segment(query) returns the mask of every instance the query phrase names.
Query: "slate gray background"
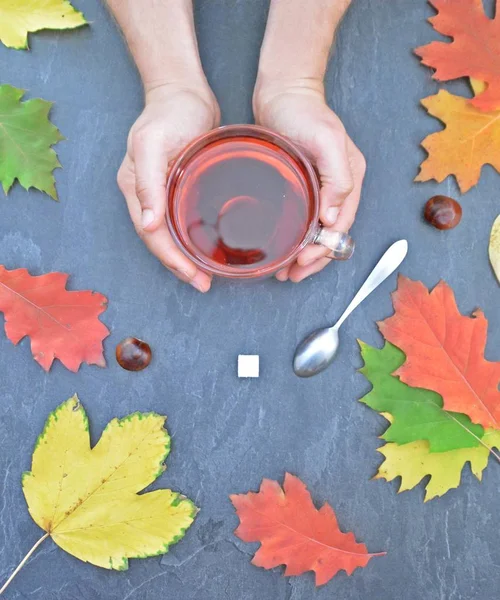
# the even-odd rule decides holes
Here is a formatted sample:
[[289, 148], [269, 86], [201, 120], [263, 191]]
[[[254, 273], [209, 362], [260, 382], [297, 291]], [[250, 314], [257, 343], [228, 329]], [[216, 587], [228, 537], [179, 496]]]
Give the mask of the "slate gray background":
[[[464, 218], [457, 230], [441, 234], [421, 221], [422, 203], [435, 192], [458, 194], [451, 179], [440, 185], [411, 183], [424, 156], [418, 142], [440, 126], [419, 107], [419, 100], [439, 89], [410, 50], [437, 37], [425, 20], [433, 12], [424, 0], [355, 0], [338, 36], [336, 54], [328, 74], [328, 99], [369, 161], [363, 201], [353, 232], [359, 246], [353, 261], [333, 266], [298, 286], [268, 281], [252, 284], [218, 282], [207, 297], [174, 280], [144, 248], [134, 232], [115, 181], [128, 130], [143, 104], [139, 81], [117, 29], [98, 0], [74, 0], [92, 23], [91, 27], [65, 33], [43, 33], [31, 36], [31, 53], [0, 48], [1, 81], [28, 89], [27, 97], [42, 97], [56, 102], [51, 118], [68, 139], [56, 147], [63, 169], [56, 172], [60, 204], [37, 192], [15, 187], [8, 198], [0, 197], [0, 262], [10, 268], [27, 267], [35, 274], [58, 270], [71, 273], [70, 289], [96, 289], [110, 298], [103, 319], [112, 332], [105, 344], [108, 369], [84, 366], [76, 376], [56, 363], [48, 375], [32, 360], [27, 339], [16, 348], [0, 335], [0, 580], [4, 580], [41, 533], [28, 515], [20, 484], [21, 472], [29, 468], [33, 445], [49, 411], [76, 391], [88, 410], [94, 442], [109, 419], [137, 410], [154, 410], [167, 415], [173, 446], [166, 472], [157, 483], [184, 492], [203, 509], [183, 541], [164, 557], [132, 561], [126, 573], [108, 572], [80, 562], [47, 541], [4, 595], [9, 600], [155, 600], [162, 597], [186, 600], [355, 600], [492, 599], [498, 596], [500, 559], [498, 538], [500, 467], [491, 463], [480, 485], [466, 467], [461, 488], [424, 505], [422, 487], [396, 496], [397, 484], [369, 481], [381, 460], [376, 451], [384, 420], [357, 401], [370, 387], [356, 370], [361, 364], [355, 338], [380, 345], [375, 321], [391, 314], [390, 291], [396, 286], [394, 276], [346, 323], [339, 360], [319, 378], [303, 381], [294, 376], [289, 366], [295, 345], [309, 330], [334, 320], [388, 244], [402, 237], [408, 238], [411, 250], [401, 272], [432, 287], [443, 277], [455, 288], [463, 312], [482, 306], [491, 323], [487, 356], [499, 359], [500, 326], [499, 291], [486, 258], [488, 231], [499, 208], [499, 175], [485, 167], [479, 186], [463, 198]], [[330, 501], [343, 528], [353, 530], [371, 551], [389, 551], [349, 578], [343, 573], [317, 591], [311, 574], [291, 579], [250, 565], [251, 546], [240, 542], [231, 534], [238, 523], [227, 495], [257, 489], [262, 477], [281, 479], [286, 469], [304, 479], [317, 502]], [[210, 82], [219, 98], [225, 123], [251, 121], [251, 96], [268, 0], [199, 0], [195, 11], [202, 56]], [[114, 345], [128, 334], [148, 339], [155, 353], [150, 369], [136, 375], [123, 371], [114, 360]], [[235, 371], [237, 353], [259, 353], [262, 359], [260, 380], [238, 380]], [[446, 87], [468, 94], [463, 82]]]

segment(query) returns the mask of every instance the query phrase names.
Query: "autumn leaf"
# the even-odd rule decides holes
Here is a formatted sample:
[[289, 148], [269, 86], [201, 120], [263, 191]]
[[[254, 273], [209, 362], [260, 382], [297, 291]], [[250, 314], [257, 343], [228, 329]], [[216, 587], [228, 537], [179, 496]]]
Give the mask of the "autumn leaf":
[[8, 85], [0, 85], [0, 181], [7, 195], [16, 178], [25, 189], [34, 187], [50, 195], [53, 199], [57, 200], [53, 170], [61, 166], [55, 152], [51, 146], [64, 138], [56, 127], [49, 121], [48, 116], [52, 103], [39, 99], [33, 99], [22, 102], [24, 91]]
[[480, 446], [484, 431], [481, 426], [472, 424], [466, 415], [442, 410], [443, 401], [440, 395], [430, 390], [410, 387], [391, 374], [402, 366], [406, 358], [404, 353], [387, 341], [382, 349], [376, 349], [360, 341], [361, 354], [365, 364], [360, 371], [373, 385], [372, 389], [361, 401], [380, 413], [389, 413], [392, 417], [390, 426], [381, 437], [386, 441], [401, 444], [423, 440], [428, 441], [428, 452], [442, 452], [463, 448]]
[[450, 175], [455, 175], [462, 194], [478, 183], [483, 165], [489, 164], [500, 172], [500, 110], [488, 113], [482, 112], [470, 104], [468, 100], [441, 90], [438, 94], [424, 99], [422, 103], [431, 115], [439, 119], [446, 125], [445, 129], [427, 136], [422, 143], [429, 156], [421, 165], [420, 172], [415, 181], [435, 180], [441, 182]]
[[490, 261], [499, 283], [500, 283], [500, 214], [495, 220], [492, 228], [490, 236], [489, 249], [489, 253]]
[[486, 89], [471, 100], [465, 101], [482, 111], [500, 110], [500, 0], [497, 3], [496, 18], [490, 19], [484, 12], [482, 0], [429, 0], [430, 4], [436, 8], [438, 14], [429, 20], [436, 31], [453, 39], [451, 43], [436, 41], [416, 49], [416, 54], [422, 59], [422, 63], [434, 69], [434, 80], [447, 81], [467, 76], [486, 82]]
[[[468, 462], [475, 476], [480, 480], [491, 453], [499, 463], [500, 457], [493, 449], [500, 447], [500, 430], [473, 425], [467, 415], [444, 410], [442, 397], [447, 391], [470, 417], [475, 412], [490, 414], [483, 402], [495, 404], [494, 391], [498, 393], [499, 365], [484, 360], [487, 321], [479, 311], [475, 319], [463, 316], [458, 311], [451, 288], [442, 281], [431, 293], [422, 284], [400, 276], [397, 291], [392, 295], [396, 315], [378, 324], [387, 341], [380, 351], [361, 342], [361, 351], [365, 364], [361, 371], [373, 385], [372, 391], [361, 400], [387, 418], [390, 424], [382, 438], [389, 442], [378, 449], [385, 459], [374, 478], [390, 481], [401, 477], [400, 491], [412, 489], [426, 477], [426, 501], [459, 486], [463, 469]], [[461, 397], [467, 391], [469, 395]]]
[[74, 9], [68, 0], [0, 0], [0, 41], [9, 47], [17, 49], [26, 49], [28, 45], [28, 33], [46, 29], [70, 29], [82, 26], [87, 23], [82, 13]]
[[460, 485], [461, 475], [466, 463], [470, 463], [472, 472], [480, 482], [482, 474], [487, 465], [492, 447], [500, 448], [500, 430], [487, 430], [482, 439], [483, 445], [473, 448], [457, 449], [445, 452], [431, 453], [427, 441], [417, 441], [402, 445], [388, 443], [377, 450], [386, 458], [373, 479], [385, 479], [389, 482], [401, 476], [401, 482], [398, 492], [406, 491], [415, 487], [426, 477], [431, 477], [425, 486], [426, 492], [425, 501], [441, 496]]
[[106, 308], [107, 299], [103, 295], [89, 291], [67, 291], [65, 288], [68, 278], [67, 274], [56, 272], [33, 277], [26, 269], [9, 270], [0, 265], [0, 311], [5, 315], [5, 331], [9, 340], [15, 344], [26, 336], [30, 337], [33, 356], [45, 371], [49, 370], [56, 357], [70, 370], [76, 372], [82, 363], [105, 366], [102, 342], [110, 332], [98, 317]]
[[403, 382], [413, 387], [419, 387], [434, 391], [443, 397], [443, 409], [468, 415], [472, 421], [486, 428], [500, 429], [500, 392], [498, 388], [500, 377], [500, 362], [488, 362], [484, 357], [487, 334], [487, 321], [482, 311], [477, 310], [472, 318], [461, 315], [457, 307], [453, 292], [447, 284], [441, 281], [430, 293], [422, 283], [399, 276], [398, 289], [393, 293], [394, 315], [379, 324], [379, 328], [386, 340], [397, 346], [406, 354], [407, 360], [394, 374], [399, 376]]
[[[142, 494], [138, 493], [158, 478], [166, 470], [163, 463], [170, 451], [170, 436], [164, 428], [165, 417], [152, 413], [134, 413], [122, 419], [113, 419], [107, 426], [97, 444], [91, 450], [87, 415], [75, 395], [50, 414], [34, 448], [31, 471], [23, 474], [22, 486], [29, 511], [36, 524], [46, 532], [39, 542], [50, 536], [62, 549], [83, 561], [106, 569], [127, 570], [129, 558], [142, 558], [166, 553], [171, 545], [180, 540], [193, 521], [197, 510], [190, 500], [168, 489], [161, 489]], [[0, 591], [0, 595], [10, 582], [11, 577]]]
[[368, 554], [365, 544], [357, 543], [353, 534], [340, 532], [334, 510], [326, 503], [319, 510], [315, 508], [310, 495], [304, 483], [299, 478], [286, 473], [283, 488], [275, 481], [264, 479], [259, 492], [230, 496], [241, 523], [234, 533], [245, 542], [260, 542], [261, 544], [252, 561], [254, 565], [268, 569], [281, 565], [286, 565], [285, 575], [289, 576], [300, 575], [307, 571], [315, 571], [316, 585], [325, 584], [341, 570], [345, 570], [349, 576], [358, 567], [365, 567], [373, 556], [381, 556], [386, 553]]

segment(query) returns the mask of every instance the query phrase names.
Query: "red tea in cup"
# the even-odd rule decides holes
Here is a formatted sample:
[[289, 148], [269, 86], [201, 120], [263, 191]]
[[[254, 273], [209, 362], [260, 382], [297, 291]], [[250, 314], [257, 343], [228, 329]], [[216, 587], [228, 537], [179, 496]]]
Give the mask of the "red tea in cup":
[[175, 162], [167, 180], [167, 221], [171, 232], [179, 247], [199, 266], [208, 272], [228, 277], [252, 278], [274, 273], [294, 258], [307, 243], [314, 241], [318, 233], [319, 184], [312, 166], [299, 150], [284, 138], [259, 127], [244, 125], [223, 127], [207, 134], [189, 146]]

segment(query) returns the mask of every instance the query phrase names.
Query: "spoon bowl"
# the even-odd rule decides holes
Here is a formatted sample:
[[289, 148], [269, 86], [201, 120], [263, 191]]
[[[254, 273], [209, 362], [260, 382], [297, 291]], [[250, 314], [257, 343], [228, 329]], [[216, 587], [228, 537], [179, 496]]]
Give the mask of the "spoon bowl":
[[311, 334], [302, 341], [297, 348], [293, 364], [294, 371], [298, 376], [303, 378], [310, 377], [326, 369], [332, 362], [336, 354], [339, 344], [338, 328], [325, 328], [316, 331]]

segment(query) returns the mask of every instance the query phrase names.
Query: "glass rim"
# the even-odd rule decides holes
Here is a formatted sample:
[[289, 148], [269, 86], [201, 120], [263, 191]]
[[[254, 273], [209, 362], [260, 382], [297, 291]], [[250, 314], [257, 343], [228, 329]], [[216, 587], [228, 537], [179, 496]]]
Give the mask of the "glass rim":
[[[264, 277], [275, 273], [287, 266], [294, 260], [306, 245], [313, 241], [319, 229], [320, 187], [318, 178], [311, 162], [302, 150], [294, 143], [282, 135], [263, 127], [250, 124], [238, 124], [221, 126], [199, 136], [181, 151], [172, 164], [167, 175], [166, 190], [166, 220], [169, 231], [176, 245], [186, 257], [204, 272], [221, 277], [237, 279], [248, 279]], [[195, 255], [186, 245], [179, 233], [181, 231], [180, 216], [176, 208], [176, 199], [172, 197], [174, 184], [182, 173], [187, 162], [201, 150], [214, 141], [239, 136], [245, 136], [273, 143], [285, 152], [302, 166], [307, 176], [306, 182], [312, 190], [313, 215], [308, 227], [300, 243], [285, 257], [280, 261], [252, 269], [243, 270], [237, 267], [220, 265], [214, 261], [205, 261]]]

